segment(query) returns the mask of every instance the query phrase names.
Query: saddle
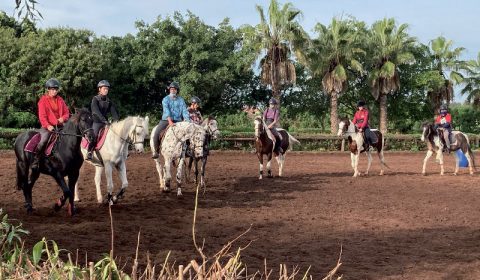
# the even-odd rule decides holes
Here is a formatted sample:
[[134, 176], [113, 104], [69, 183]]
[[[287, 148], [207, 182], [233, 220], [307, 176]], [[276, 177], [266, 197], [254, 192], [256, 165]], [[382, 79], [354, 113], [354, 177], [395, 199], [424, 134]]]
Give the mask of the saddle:
[[[100, 129], [99, 133], [97, 137], [97, 141], [96, 143], [95, 150], [100, 150], [102, 147], [105, 141], [107, 133], [110, 127], [106, 126], [101, 129]], [[85, 149], [87, 149], [89, 144], [89, 140], [84, 137], [83, 136], [81, 143], [81, 147]]]
[[[25, 146], [24, 151], [32, 153], [36, 153], [36, 149], [40, 141], [41, 137], [40, 133], [35, 133], [29, 140]], [[51, 133], [49, 138], [47, 141], [46, 147], [44, 150], [44, 155], [49, 156], [52, 152], [55, 145], [58, 139], [58, 134], [54, 133]]]

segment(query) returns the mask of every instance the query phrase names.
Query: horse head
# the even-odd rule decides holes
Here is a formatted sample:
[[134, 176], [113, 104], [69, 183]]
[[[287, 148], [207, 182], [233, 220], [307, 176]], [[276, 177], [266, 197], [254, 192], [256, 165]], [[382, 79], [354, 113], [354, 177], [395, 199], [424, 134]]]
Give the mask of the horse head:
[[266, 133], [265, 132], [265, 129], [262, 118], [260, 116], [256, 116], [254, 121], [255, 129], [255, 136], [256, 138], [260, 138], [262, 134]]
[[95, 137], [92, 127], [93, 123], [93, 120], [91, 112], [85, 108], [79, 109], [75, 108], [75, 115], [69, 120], [75, 125], [76, 129], [76, 133], [81, 135], [88, 139], [89, 141], [93, 141]]
[[339, 119], [339, 127], [338, 131], [337, 136], [342, 136], [344, 133], [349, 131], [350, 122], [348, 118], [346, 117]]
[[436, 132], [434, 128], [434, 125], [430, 122], [424, 122], [422, 125], [422, 130], [421, 141], [425, 141], [428, 140], [434, 136], [435, 136]]
[[212, 138], [214, 140], [218, 139], [220, 136], [220, 132], [218, 128], [218, 124], [216, 119], [212, 116], [209, 116], [208, 118], [203, 121], [202, 125], [205, 129], [206, 131]]
[[133, 128], [129, 134], [129, 138], [134, 147], [135, 151], [138, 153], [143, 153], [144, 151], [144, 142], [147, 137], [148, 137], [149, 125], [149, 117], [147, 116], [144, 118], [138, 116], [134, 118], [133, 123], [134, 123], [134, 127]]

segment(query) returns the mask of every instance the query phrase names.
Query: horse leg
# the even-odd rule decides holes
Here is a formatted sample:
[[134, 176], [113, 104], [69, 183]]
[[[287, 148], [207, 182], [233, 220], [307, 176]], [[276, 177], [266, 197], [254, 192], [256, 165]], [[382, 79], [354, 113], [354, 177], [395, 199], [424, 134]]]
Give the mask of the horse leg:
[[102, 203], [103, 201], [103, 197], [101, 189], [101, 183], [103, 171], [103, 167], [99, 166], [95, 166], [95, 175], [94, 179], [96, 188], [97, 201], [98, 203]]
[[277, 157], [276, 155], [276, 159], [279, 167], [279, 177], [282, 177], [283, 175], [283, 171], [284, 155], [281, 153], [279, 153]]
[[165, 186], [163, 174], [163, 170], [160, 159], [158, 158], [156, 159], [155, 160], [156, 168], [159, 178], [159, 185], [161, 190], [163, 191], [165, 188]]
[[[29, 180], [25, 183], [23, 187], [23, 191], [25, 199], [25, 207], [27, 211], [28, 214], [31, 214], [33, 210], [32, 194], [32, 190], [34, 185], [36, 181], [39, 177], [40, 173], [39, 169], [32, 169]], [[28, 174], [29, 170], [27, 167], [25, 170], [27, 174], [24, 178], [28, 178]]]
[[358, 161], [359, 155], [355, 153], [351, 153], [351, 164], [354, 171], [353, 177], [355, 177], [359, 176], [358, 167]]
[[259, 178], [260, 180], [263, 179], [263, 154], [261, 154], [261, 151], [257, 151], [257, 156], [259, 160]]
[[128, 187], [128, 183], [126, 171], [126, 166], [125, 161], [123, 161], [118, 165], [117, 170], [118, 170], [120, 179], [122, 183], [121, 189], [119, 191], [113, 198], [113, 201], [116, 203], [118, 200], [123, 198], [127, 187]]
[[428, 159], [433, 155], [433, 151], [432, 150], [428, 150], [425, 158], [424, 159], [423, 164], [422, 175], [426, 175], [426, 167]]
[[367, 168], [365, 174], [366, 175], [370, 174], [369, 173], [369, 170], [371, 166], [372, 159], [371, 152], [369, 149], [367, 152], [366, 150], [367, 158]]
[[457, 175], [459, 170], [460, 160], [460, 159], [457, 155], [457, 153], [454, 153], [455, 161], [455, 169], [453, 175]]
[[[71, 193], [71, 194], [75, 194], [77, 192], [75, 191], [79, 176], [79, 170], [72, 170], [70, 174], [68, 176], [68, 186]], [[68, 211], [69, 216], [73, 216], [76, 212], [75, 201], [75, 196], [70, 195], [69, 198], [69, 202], [67, 211]]]
[[171, 159], [167, 158], [165, 158], [164, 169], [163, 167], [164, 177], [164, 185], [163, 192], [170, 192], [171, 180]]
[[384, 174], [385, 163], [383, 150], [379, 150], [381, 151], [377, 151], [381, 166], [381, 170], [379, 175], [381, 176], [385, 175]]
[[474, 173], [474, 164], [472, 159], [470, 155], [470, 151], [466, 151], [465, 155], [467, 159], [469, 166], [469, 171], [470, 175], [473, 175]]
[[67, 199], [71, 199], [72, 203], [73, 201], [73, 194], [70, 190], [70, 189], [67, 185], [64, 178], [61, 174], [58, 173], [53, 175], [53, 176], [63, 192], [63, 196], [59, 198], [54, 206], [54, 211], [58, 211], [62, 208], [65, 203]]
[[444, 165], [443, 154], [442, 150], [440, 150], [438, 151], [439, 155], [438, 156], [440, 167], [441, 170], [440, 175], [444, 175]]
[[[191, 176], [190, 178], [191, 173], [191, 169], [194, 162], [195, 161], [193, 157], [189, 157], [189, 159], [187, 167], [185, 170], [185, 179], [186, 177], [185, 181], [187, 182], [191, 182]], [[195, 182], [196, 184], [196, 181]]]
[[206, 189], [205, 170], [206, 168], [207, 161], [207, 157], [205, 154], [202, 158], [201, 173], [200, 181], [200, 185], [203, 189], [203, 192], [205, 195]]
[[267, 177], [269, 178], [273, 178], [273, 177], [271, 169], [271, 162], [273, 154], [270, 152], [267, 156]]
[[105, 164], [104, 165], [106, 178], [107, 184], [107, 197], [104, 202], [105, 203], [109, 203], [107, 204], [113, 205], [114, 201], [113, 200], [113, 194], [112, 196], [113, 190], [113, 185], [112, 172], [113, 170], [112, 163], [107, 161], [103, 163]]
[[[76, 202], [80, 202], [81, 200], [79, 193], [79, 191], [78, 180], [79, 182], [78, 178], [75, 185], [75, 189], [74, 200]], [[79, 174], [82, 174], [83, 176], [84, 170], [83, 172], [84, 168], [82, 164], [81, 170], [80, 168]], [[80, 178], [80, 175], [79, 176]]]
[[177, 197], [181, 197], [182, 195], [181, 186], [182, 188], [182, 176], [184, 171], [183, 170], [185, 162], [185, 158], [183, 157], [181, 157], [178, 164], [176, 176], [177, 188]]

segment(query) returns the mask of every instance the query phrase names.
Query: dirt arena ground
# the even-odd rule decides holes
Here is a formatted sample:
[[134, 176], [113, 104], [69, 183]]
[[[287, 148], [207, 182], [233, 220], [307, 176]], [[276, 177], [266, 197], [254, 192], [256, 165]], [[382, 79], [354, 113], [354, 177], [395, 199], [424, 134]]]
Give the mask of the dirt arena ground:
[[[386, 153], [386, 160], [390, 167], [385, 176], [378, 176], [379, 164], [375, 154], [371, 176], [352, 179], [349, 153], [288, 153], [284, 178], [257, 180], [258, 163], [255, 155], [251, 153], [213, 151], [208, 164], [208, 192], [200, 199], [197, 230], [199, 240], [205, 239], [206, 252], [211, 255], [221, 249], [224, 244], [252, 226], [250, 231], [235, 244], [234, 248], [252, 243], [241, 255], [251, 271], [262, 269], [266, 258], [268, 267], [277, 271], [280, 263], [287, 264], [290, 268], [296, 265], [304, 272], [311, 264], [312, 279], [320, 279], [335, 265], [342, 247], [340, 274], [346, 279], [480, 279], [480, 198], [479, 175], [470, 176], [465, 169], [459, 176], [452, 176], [454, 160], [453, 155], [446, 157], [446, 176], [439, 176], [439, 166], [432, 160], [429, 165], [427, 177], [420, 175], [424, 153]], [[154, 163], [148, 154], [130, 156], [127, 165], [130, 185], [125, 199], [113, 207], [115, 238], [115, 253], [121, 263], [128, 263], [134, 257], [138, 231], [141, 233], [140, 254], [144, 262], [147, 250], [155, 263], [162, 263], [170, 250], [170, 260], [175, 259], [179, 265], [198, 257], [192, 242], [191, 231], [194, 203], [194, 187], [192, 183], [185, 186], [183, 199], [177, 199], [174, 193], [164, 194], [159, 191]], [[67, 218], [65, 210], [55, 213], [51, 210], [54, 200], [62, 195], [51, 177], [41, 176], [34, 189], [34, 214], [28, 217], [23, 207], [23, 194], [15, 188], [15, 157], [12, 151], [0, 152], [0, 205], [12, 218], [19, 219], [31, 233], [26, 240], [29, 247], [43, 237], [57, 241], [60, 246], [80, 255], [82, 259], [97, 260], [110, 250], [110, 228], [107, 207], [97, 205], [93, 180], [93, 167], [86, 165], [82, 171], [81, 186], [82, 201], [78, 205], [78, 216]], [[362, 172], [366, 165], [366, 157], [361, 156]], [[276, 174], [276, 161], [273, 166]]]

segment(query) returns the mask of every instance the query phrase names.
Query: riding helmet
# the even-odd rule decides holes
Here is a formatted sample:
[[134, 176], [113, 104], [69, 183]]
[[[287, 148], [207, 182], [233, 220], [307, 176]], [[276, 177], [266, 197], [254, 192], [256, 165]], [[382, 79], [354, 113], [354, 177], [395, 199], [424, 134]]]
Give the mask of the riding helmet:
[[60, 84], [58, 80], [54, 78], [49, 79], [45, 84], [45, 86], [48, 90], [48, 88], [59, 88], [60, 86]]
[[108, 81], [106, 80], [102, 80], [97, 84], [97, 88], [104, 87], [109, 87], [110, 89], [110, 85]]
[[364, 100], [359, 100], [357, 104], [357, 107], [364, 107], [366, 104]]
[[269, 104], [276, 105], [278, 104], [278, 101], [274, 98], [270, 98], [269, 103]]
[[440, 106], [439, 111], [440, 114], [447, 114], [448, 112], [448, 107], [444, 104]]
[[172, 88], [176, 88], [178, 90], [180, 89], [179, 84], [178, 82], [171, 82], [169, 86], [167, 87], [168, 89]]
[[190, 102], [193, 103], [197, 103], [199, 106], [201, 102], [200, 98], [196, 97], [198, 96], [194, 96], [192, 97]]

